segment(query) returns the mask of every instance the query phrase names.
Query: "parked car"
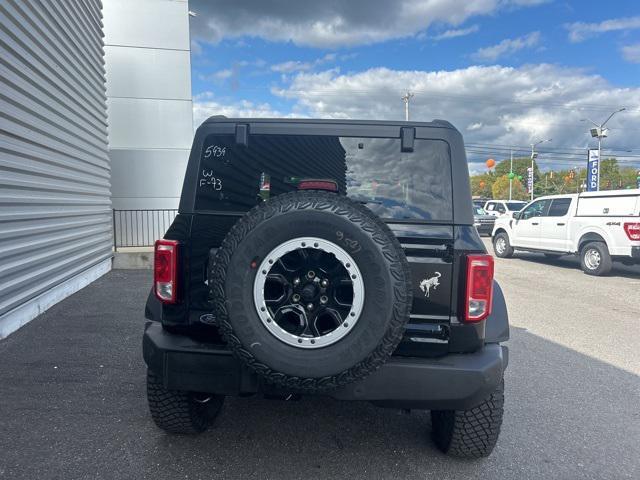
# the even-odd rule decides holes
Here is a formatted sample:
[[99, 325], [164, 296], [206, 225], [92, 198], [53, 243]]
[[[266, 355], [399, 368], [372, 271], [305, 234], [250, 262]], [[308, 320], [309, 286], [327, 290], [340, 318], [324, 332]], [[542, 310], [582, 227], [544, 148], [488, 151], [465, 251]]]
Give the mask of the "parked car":
[[233, 119], [214, 116], [198, 127], [187, 167], [178, 214], [162, 241], [156, 243], [153, 287], [147, 301], [143, 353], [148, 368], [147, 395], [152, 418], [160, 428], [173, 433], [196, 433], [205, 430], [219, 411], [225, 396], [265, 394], [287, 398], [295, 394], [322, 395], [342, 400], [366, 400], [383, 407], [431, 410], [433, 440], [447, 454], [474, 458], [488, 455], [495, 446], [503, 416], [504, 388], [503, 373], [507, 365], [508, 320], [504, 297], [493, 277], [493, 263], [475, 229], [465, 152], [461, 134], [446, 121], [425, 123], [360, 121]]
[[519, 201], [497, 200], [490, 200], [484, 205], [484, 209], [487, 214], [498, 217], [503, 216], [511, 216], [514, 212], [519, 211], [527, 204], [523, 201]]
[[475, 207], [484, 208], [485, 204], [491, 199], [485, 198], [473, 198], [472, 201], [473, 207]]
[[514, 214], [512, 218], [503, 217], [498, 219], [494, 227], [493, 236], [494, 251], [497, 256], [503, 258], [511, 257], [515, 250], [536, 251], [543, 252], [551, 258], [566, 254], [575, 254], [580, 256], [581, 266], [584, 272], [591, 275], [605, 275], [612, 269], [612, 260], [619, 260], [629, 264], [640, 263], [640, 189], [626, 190], [591, 192], [579, 194], [549, 196], [541, 197], [530, 203], [521, 211]]
[[473, 206], [474, 214], [474, 224], [479, 234], [481, 235], [491, 236], [494, 226], [496, 219], [496, 217], [492, 215], [488, 215], [482, 207]]

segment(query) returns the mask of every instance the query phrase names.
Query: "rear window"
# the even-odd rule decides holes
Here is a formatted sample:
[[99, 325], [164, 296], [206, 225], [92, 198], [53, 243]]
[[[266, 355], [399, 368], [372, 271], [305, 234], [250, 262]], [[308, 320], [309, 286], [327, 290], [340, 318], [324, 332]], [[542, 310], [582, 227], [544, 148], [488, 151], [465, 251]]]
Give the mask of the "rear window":
[[555, 216], [560, 217], [566, 215], [569, 209], [571, 202], [571, 198], [559, 198], [557, 199], [553, 199], [551, 205], [547, 214], [547, 216]]
[[337, 184], [339, 192], [365, 205], [382, 218], [394, 220], [452, 221], [452, 186], [450, 157], [448, 144], [441, 140], [415, 140], [413, 152], [402, 152], [400, 139], [324, 136], [250, 135], [248, 146], [237, 145], [233, 135], [209, 135], [205, 140], [201, 154], [195, 208], [199, 210], [243, 213], [264, 200], [297, 189], [298, 181], [306, 179], [331, 179]]
[[506, 204], [508, 209], [511, 211], [518, 211], [522, 209], [526, 204], [525, 202], [507, 202]]

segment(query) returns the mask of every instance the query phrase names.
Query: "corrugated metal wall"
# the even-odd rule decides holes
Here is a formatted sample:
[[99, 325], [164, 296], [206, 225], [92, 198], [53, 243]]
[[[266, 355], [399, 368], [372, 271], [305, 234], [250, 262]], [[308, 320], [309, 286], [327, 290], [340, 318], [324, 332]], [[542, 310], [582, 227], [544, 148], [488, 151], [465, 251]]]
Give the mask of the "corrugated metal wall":
[[108, 259], [111, 255], [110, 167], [107, 152], [107, 123], [101, 11], [100, 0], [1, 0], [0, 8], [0, 317], [25, 302]]

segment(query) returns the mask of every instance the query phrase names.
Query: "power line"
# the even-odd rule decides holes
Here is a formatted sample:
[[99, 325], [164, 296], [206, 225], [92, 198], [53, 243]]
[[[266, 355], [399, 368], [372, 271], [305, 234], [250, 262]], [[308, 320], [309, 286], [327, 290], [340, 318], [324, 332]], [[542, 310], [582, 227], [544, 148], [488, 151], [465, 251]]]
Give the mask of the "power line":
[[[507, 149], [519, 149], [528, 150], [529, 146], [520, 145], [498, 144], [492, 144], [477, 142], [465, 142], [466, 145], [474, 145], [492, 147], [503, 147]], [[562, 150], [574, 150], [582, 152], [587, 148], [581, 146], [579, 147], [562, 147]], [[613, 147], [608, 149], [610, 151], [631, 152], [626, 149], [616, 148]], [[547, 151], [558, 151], [558, 148], [549, 147], [551, 148], [544, 148], [539, 150], [540, 152]]]
[[[516, 146], [510, 147], [488, 144], [477, 144], [469, 142], [464, 145], [469, 149], [473, 149], [485, 151], [489, 153], [506, 153], [511, 151], [529, 156], [529, 148], [522, 146]], [[557, 155], [576, 158], [580, 158], [586, 154], [587, 147], [576, 149], [576, 152], [552, 149], [542, 149], [536, 150], [541, 154], [545, 154]], [[622, 158], [636, 158], [640, 159], [640, 154], [633, 154], [626, 150], [618, 150], [608, 149], [606, 154]]]

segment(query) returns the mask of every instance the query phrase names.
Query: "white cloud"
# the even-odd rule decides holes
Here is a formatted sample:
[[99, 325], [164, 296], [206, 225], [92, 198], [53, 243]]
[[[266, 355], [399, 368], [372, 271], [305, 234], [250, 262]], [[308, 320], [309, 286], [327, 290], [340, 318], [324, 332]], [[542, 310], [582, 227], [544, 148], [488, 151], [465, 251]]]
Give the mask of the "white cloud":
[[622, 53], [625, 60], [631, 63], [640, 63], [640, 43], [635, 44], [622, 47]]
[[210, 77], [216, 79], [220, 80], [224, 80], [229, 78], [233, 76], [234, 74], [233, 70], [229, 69], [223, 69], [212, 74]]
[[335, 61], [338, 56], [334, 53], [329, 53], [320, 58], [310, 62], [294, 61], [288, 61], [277, 64], [271, 66], [271, 70], [280, 73], [292, 73], [298, 71], [307, 71], [324, 64]]
[[300, 116], [289, 112], [283, 112], [273, 108], [269, 103], [257, 103], [246, 100], [231, 103], [227, 103], [216, 98], [212, 92], [206, 92], [196, 95], [193, 99], [193, 115], [194, 127], [196, 128], [209, 117], [217, 115], [223, 115], [232, 118], [278, 118]]
[[589, 38], [606, 32], [630, 30], [640, 28], [640, 16], [612, 19], [603, 21], [599, 23], [591, 23], [577, 22], [564, 25], [568, 31], [569, 40], [575, 43], [581, 42]]
[[[616, 88], [599, 76], [586, 74], [582, 71], [550, 65], [531, 65], [518, 68], [495, 66], [476, 66], [450, 71], [398, 71], [385, 68], [376, 68], [354, 74], [342, 74], [335, 70], [315, 73], [303, 72], [294, 76], [290, 84], [273, 92], [277, 95], [294, 102], [294, 111], [316, 118], [385, 119], [403, 119], [404, 113], [401, 95], [406, 88], [415, 93], [410, 106], [412, 120], [427, 121], [436, 118], [446, 119], [463, 131], [466, 142], [497, 145], [528, 145], [531, 141], [542, 138], [553, 138], [551, 148], [587, 147], [590, 141], [587, 125], [580, 120], [589, 116], [600, 122], [617, 107], [626, 106], [628, 111], [620, 114], [611, 121], [611, 130], [607, 145], [621, 149], [638, 148], [635, 139], [640, 128], [640, 88]], [[486, 156], [471, 154], [470, 158], [477, 162], [486, 160]], [[494, 152], [498, 157], [505, 152]]]
[[478, 49], [472, 56], [475, 60], [485, 62], [489, 61], [492, 62], [501, 57], [507, 56], [524, 49], [532, 48], [538, 45], [540, 41], [540, 32], [536, 31], [523, 36], [512, 39], [506, 39], [495, 45]]
[[439, 34], [432, 37], [431, 38], [436, 41], [450, 39], [468, 35], [479, 31], [479, 25], [473, 25], [467, 28], [457, 29], [451, 29]]
[[206, 0], [191, 0], [190, 7], [199, 14], [191, 19], [192, 33], [196, 40], [216, 43], [224, 38], [258, 37], [273, 41], [292, 42], [297, 45], [328, 48], [376, 43], [391, 39], [410, 37], [426, 30], [434, 23], [457, 26], [472, 17], [493, 14], [503, 8], [526, 7], [542, 3], [546, 0], [476, 0], [456, 1], [434, 0], [365, 0], [333, 1], [301, 0], [286, 2], [275, 0], [218, 0], [214, 2]]

